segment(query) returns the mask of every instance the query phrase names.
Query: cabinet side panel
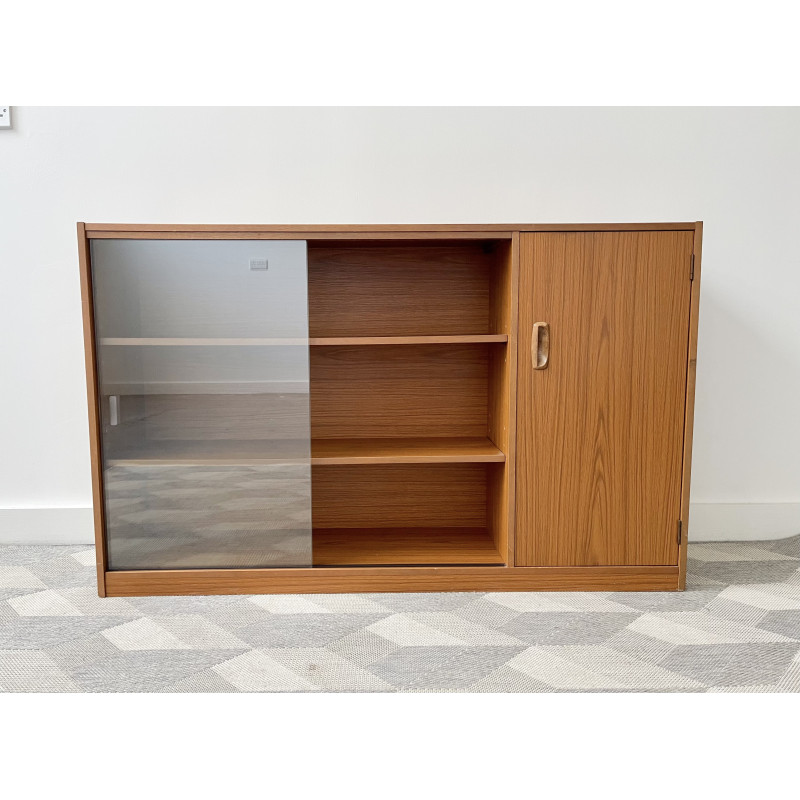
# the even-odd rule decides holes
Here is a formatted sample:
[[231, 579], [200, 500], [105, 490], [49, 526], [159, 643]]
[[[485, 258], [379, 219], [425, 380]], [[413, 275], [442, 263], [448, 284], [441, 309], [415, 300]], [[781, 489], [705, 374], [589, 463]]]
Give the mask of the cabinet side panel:
[[85, 359], [86, 371], [88, 415], [89, 427], [94, 522], [98, 592], [101, 597], [106, 597], [105, 576], [107, 565], [105, 541], [104, 509], [100, 443], [100, 432], [94, 327], [94, 317], [92, 297], [91, 270], [89, 246], [84, 223], [78, 223], [77, 227]]
[[685, 589], [688, 545], [691, 471], [696, 372], [700, 289], [703, 222], [697, 222], [694, 238], [694, 269], [691, 293], [691, 305], [688, 338], [685, 421], [684, 428], [683, 468], [681, 502], [682, 538], [679, 555], [679, 589]]
[[492, 330], [508, 334], [508, 341], [505, 347], [498, 347], [490, 349], [489, 380], [489, 405], [488, 436], [506, 456], [505, 463], [489, 470], [487, 506], [489, 515], [488, 524], [496, 546], [508, 565], [513, 565], [514, 493], [515, 483], [517, 340], [517, 295], [519, 252], [519, 234], [515, 233], [511, 243], [500, 246], [493, 276], [490, 309], [490, 323]]
[[[690, 275], [693, 231], [526, 234], [522, 236], [520, 326], [525, 355], [519, 362], [518, 523], [517, 565], [538, 566], [677, 565], [686, 385], [687, 332], [691, 286]], [[534, 322], [550, 323], [548, 367], [536, 370], [532, 362], [538, 344], [531, 341]]]

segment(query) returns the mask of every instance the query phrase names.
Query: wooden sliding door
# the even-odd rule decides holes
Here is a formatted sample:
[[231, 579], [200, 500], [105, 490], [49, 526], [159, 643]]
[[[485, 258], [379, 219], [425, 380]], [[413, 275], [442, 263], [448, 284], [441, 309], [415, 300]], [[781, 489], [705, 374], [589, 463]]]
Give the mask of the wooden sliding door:
[[521, 235], [519, 337], [516, 562], [517, 566], [677, 565], [691, 283], [692, 231], [526, 233]]

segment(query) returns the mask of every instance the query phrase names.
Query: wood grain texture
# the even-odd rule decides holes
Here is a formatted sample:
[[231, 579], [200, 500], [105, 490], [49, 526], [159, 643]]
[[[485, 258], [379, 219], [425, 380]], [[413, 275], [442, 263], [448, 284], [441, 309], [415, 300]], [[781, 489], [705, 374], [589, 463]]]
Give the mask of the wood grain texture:
[[693, 243], [694, 261], [694, 276], [692, 282], [686, 377], [686, 393], [684, 427], [682, 484], [681, 489], [681, 519], [683, 524], [682, 539], [679, 550], [679, 589], [683, 590], [686, 586], [686, 578], [689, 526], [690, 493], [695, 392], [699, 313], [702, 243], [703, 222], [697, 222]]
[[90, 443], [91, 476], [92, 484], [95, 545], [98, 592], [100, 597], [106, 597], [105, 578], [107, 559], [105, 540], [104, 499], [102, 479], [100, 414], [98, 393], [93, 304], [89, 244], [83, 223], [78, 223], [77, 228], [84, 345]]
[[[111, 453], [107, 459], [109, 465], [159, 464], [210, 465], [256, 465], [302, 463], [309, 463], [309, 442], [305, 439], [253, 439], [145, 440], [134, 436], [131, 441], [112, 441]], [[449, 463], [503, 463], [507, 458], [489, 438], [440, 438], [349, 439], [329, 439], [312, 441], [310, 463], [316, 465], [355, 465]]]
[[508, 568], [500, 566], [486, 567], [393, 567], [277, 569], [241, 570], [120, 571], [107, 573], [108, 596], [120, 596], [300, 593], [367, 592], [486, 591], [668, 591], [677, 589], [678, 567], [638, 567]]
[[495, 333], [489, 328], [489, 297], [494, 255], [485, 251], [483, 242], [451, 244], [385, 244], [366, 246], [362, 243], [350, 246], [308, 244], [309, 329], [311, 337], [466, 335]]
[[520, 239], [520, 234], [516, 231], [512, 239], [511, 256], [511, 305], [509, 333], [509, 340], [507, 348], [507, 382], [509, 417], [508, 426], [508, 444], [506, 449], [507, 463], [505, 476], [507, 497], [506, 522], [508, 529], [507, 549], [505, 553], [508, 565], [513, 567], [514, 561], [516, 526], [516, 493], [517, 479], [516, 474], [518, 430], [518, 412], [517, 407], [518, 395], [519, 321]]
[[518, 478], [516, 564], [525, 566], [678, 565], [677, 525], [679, 520], [690, 290], [689, 271], [693, 237], [691, 232], [529, 233], [521, 237], [520, 331], [528, 337], [536, 320], [551, 323], [550, 365], [534, 372], [530, 358], [519, 359]]
[[318, 566], [425, 565], [451, 565], [466, 564], [503, 565], [505, 561], [498, 552], [488, 531], [484, 528], [420, 528], [368, 529], [315, 529], [313, 535], [313, 565]]
[[276, 225], [242, 224], [154, 224], [84, 223], [87, 233], [160, 232], [164, 233], [177, 232], [191, 233], [196, 232], [222, 232], [243, 234], [276, 232], [293, 234], [338, 232], [345, 233], [458, 233], [461, 239], [461, 234], [474, 233], [479, 235], [505, 233], [510, 237], [514, 231], [591, 231], [614, 230], [695, 230], [695, 222], [647, 223], [628, 223], [549, 223], [545, 224], [517, 223], [481, 225], [473, 224], [372, 224]]
[[508, 334], [501, 334], [439, 335], [404, 336], [358, 337], [340, 337], [310, 338], [308, 343], [312, 346], [326, 346], [405, 345], [434, 344], [469, 344], [492, 343], [506, 343], [508, 339]]
[[507, 457], [489, 438], [447, 438], [432, 438], [341, 439], [311, 440], [312, 465], [353, 465], [417, 463], [503, 463]]
[[487, 436], [488, 394], [488, 348], [505, 346], [504, 345], [438, 345], [366, 347], [334, 347], [312, 348], [310, 354], [311, 421], [312, 438], [483, 437]]
[[489, 470], [487, 488], [488, 524], [497, 548], [507, 563], [513, 564], [513, 542], [515, 470], [517, 335], [519, 248], [519, 235], [515, 234], [511, 242], [498, 248], [500, 258], [490, 288], [490, 325], [493, 330], [507, 332], [509, 339], [506, 347], [490, 348], [489, 355], [488, 432], [490, 439], [507, 455], [505, 465]]
[[360, 232], [337, 230], [328, 230], [317, 232], [306, 229], [295, 231], [259, 231], [255, 230], [241, 231], [207, 230], [193, 228], [187, 231], [133, 231], [109, 230], [88, 232], [87, 237], [91, 239], [107, 239], [194, 240], [299, 240], [333, 242], [361, 242], [406, 241], [410, 242], [427, 241], [451, 241], [455, 239], [462, 240], [511, 239], [511, 231], [463, 231], [453, 232], [397, 231], [368, 231]]
[[312, 517], [314, 529], [325, 528], [486, 527], [486, 468], [493, 465], [463, 463], [459, 464], [420, 464], [404, 465], [312, 466]]

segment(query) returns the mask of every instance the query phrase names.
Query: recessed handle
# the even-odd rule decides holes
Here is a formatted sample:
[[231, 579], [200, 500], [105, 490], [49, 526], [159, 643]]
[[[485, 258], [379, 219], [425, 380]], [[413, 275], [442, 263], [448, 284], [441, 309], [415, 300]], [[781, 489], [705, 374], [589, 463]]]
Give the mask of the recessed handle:
[[549, 362], [550, 340], [550, 327], [549, 323], [543, 322], [536, 322], [533, 326], [532, 334], [531, 349], [533, 368], [539, 370], [547, 368]]

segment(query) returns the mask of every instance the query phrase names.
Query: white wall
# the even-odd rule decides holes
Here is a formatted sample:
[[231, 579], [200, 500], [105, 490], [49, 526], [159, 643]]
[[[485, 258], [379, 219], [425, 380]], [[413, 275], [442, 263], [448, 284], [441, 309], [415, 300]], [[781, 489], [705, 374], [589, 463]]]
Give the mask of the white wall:
[[[770, 537], [800, 533], [800, 255], [796, 234], [800, 210], [800, 109], [390, 109], [221, 109], [13, 108], [13, 130], [0, 130], [0, 377], [0, 539], [7, 541], [90, 541], [90, 477], [75, 222], [276, 223], [456, 223], [652, 221], [705, 220], [691, 524], [692, 538]], [[63, 514], [22, 510], [76, 508]]]

